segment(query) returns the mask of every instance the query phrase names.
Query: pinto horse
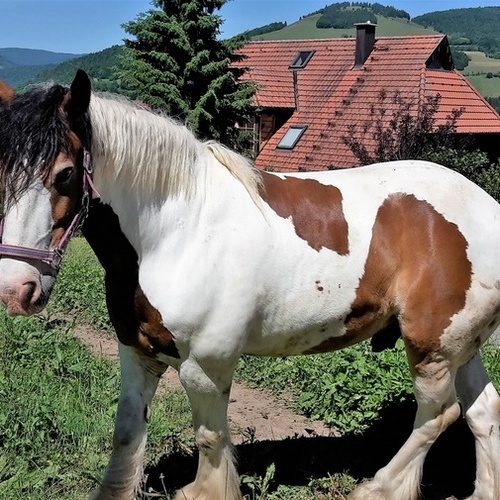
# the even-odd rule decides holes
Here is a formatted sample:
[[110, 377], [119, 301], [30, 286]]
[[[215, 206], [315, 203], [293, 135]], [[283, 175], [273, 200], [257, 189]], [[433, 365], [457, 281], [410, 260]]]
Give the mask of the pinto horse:
[[282, 175], [256, 171], [246, 159], [214, 142], [200, 142], [188, 129], [170, 119], [117, 99], [92, 95], [88, 75], [78, 70], [70, 89], [57, 85], [35, 88], [18, 97], [5, 85], [0, 86], [0, 179], [5, 189], [5, 211], [0, 266], [0, 297], [10, 314], [33, 314], [45, 307], [55, 281], [62, 250], [78, 223], [85, 218], [82, 230], [106, 271], [107, 306], [120, 342], [122, 383], [111, 459], [95, 499], [133, 499], [141, 477], [150, 405], [159, 379], [169, 365], [176, 369], [191, 404], [199, 461], [195, 481], [178, 491], [176, 499], [233, 500], [242, 499], [226, 417], [233, 374], [240, 355], [281, 356], [329, 352], [372, 338], [374, 348], [383, 349], [403, 337], [418, 406], [413, 432], [392, 460], [351, 494], [353, 499], [417, 500], [423, 463], [428, 450], [442, 432], [460, 416], [459, 400], [476, 442], [477, 472], [473, 500], [500, 500], [500, 398], [484, 369], [478, 350], [500, 323], [500, 206], [481, 189], [458, 174], [432, 163], [402, 160], [343, 171]]

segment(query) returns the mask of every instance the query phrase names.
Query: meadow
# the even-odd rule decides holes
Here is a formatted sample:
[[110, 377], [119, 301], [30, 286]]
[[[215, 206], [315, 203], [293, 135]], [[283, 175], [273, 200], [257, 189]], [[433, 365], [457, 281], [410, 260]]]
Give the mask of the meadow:
[[466, 53], [470, 59], [468, 66], [461, 72], [467, 79], [482, 96], [487, 97], [500, 97], [500, 59], [496, 59], [486, 56], [483, 52], [471, 51]]
[[[76, 324], [99, 330], [105, 335], [112, 335], [105, 307], [101, 269], [84, 239], [76, 238], [71, 244], [50, 304], [45, 312], [32, 318], [9, 318], [2, 312], [0, 316], [0, 500], [84, 499], [96, 487], [108, 459], [119, 390], [119, 372], [117, 363], [102, 357], [96, 357], [72, 334]], [[243, 358], [238, 369], [237, 377], [249, 384], [268, 387], [287, 400], [294, 410], [334, 425], [344, 437], [330, 440], [328, 447], [365, 442], [369, 433], [381, 435], [375, 426], [384, 421], [392, 434], [392, 421], [382, 414], [400, 415], [412, 403], [411, 386], [402, 347], [379, 354], [372, 354], [367, 343], [334, 354], [277, 359]], [[317, 457], [311, 464], [313, 471], [298, 483], [297, 478], [283, 476], [279, 463], [280, 457], [270, 456], [267, 460], [256, 442], [239, 448], [243, 466], [242, 484], [248, 500], [266, 500], [305, 499], [339, 500], [345, 498], [356, 482], [369, 473], [347, 457], [347, 452], [340, 456], [340, 465], [327, 471], [319, 464], [324, 460]], [[175, 490], [173, 468], [162, 464], [166, 458], [194, 467], [190, 414], [185, 395], [177, 390], [167, 390], [156, 397], [149, 432], [146, 472], [152, 477], [155, 490], [165, 498]], [[500, 388], [500, 348], [486, 347], [483, 354], [495, 384]], [[295, 440], [275, 444], [275, 450], [293, 445]], [[413, 408], [407, 418], [403, 434], [409, 432]], [[282, 453], [281, 460], [290, 465], [290, 450]], [[325, 441], [308, 439], [309, 446], [318, 447]], [[248, 462], [245, 458], [251, 450], [256, 456]], [[142, 498], [152, 498], [146, 492]], [[374, 449], [380, 453], [379, 444]]]

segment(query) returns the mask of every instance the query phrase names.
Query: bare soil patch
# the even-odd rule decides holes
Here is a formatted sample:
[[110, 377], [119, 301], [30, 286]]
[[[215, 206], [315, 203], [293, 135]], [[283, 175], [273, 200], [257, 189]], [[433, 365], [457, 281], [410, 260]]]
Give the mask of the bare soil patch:
[[[279, 485], [305, 486], [313, 479], [346, 472], [360, 482], [371, 477], [395, 455], [411, 433], [416, 406], [412, 401], [385, 407], [380, 418], [362, 435], [351, 435], [341, 436], [319, 422], [312, 422], [290, 410], [285, 400], [280, 400], [267, 390], [249, 388], [243, 384], [235, 382], [232, 387], [229, 411], [233, 442], [236, 446], [239, 473], [264, 476], [270, 464], [275, 464], [275, 473], [271, 487]], [[425, 463], [422, 484], [422, 499], [427, 500], [455, 500], [472, 494], [475, 477], [475, 454], [473, 437], [464, 420], [459, 418], [438, 440], [430, 450]], [[179, 450], [174, 450], [145, 471], [146, 479], [144, 491], [173, 492], [191, 481], [196, 473], [198, 455]], [[76, 327], [75, 336], [81, 340], [97, 355], [118, 360], [117, 340], [108, 333], [93, 330], [87, 327]], [[181, 387], [176, 372], [169, 369], [160, 383], [159, 390]]]
[[[290, 410], [286, 400], [277, 399], [269, 390], [251, 388], [241, 383], [234, 382], [232, 386], [228, 412], [234, 445], [246, 442], [273, 440], [282, 440], [288, 438], [319, 436], [331, 436], [335, 434], [333, 430], [322, 423], [317, 421], [312, 421]], [[118, 360], [118, 344], [116, 339], [106, 332], [97, 331], [87, 327], [81, 327], [75, 326], [75, 336], [83, 342], [96, 355]], [[181, 388], [176, 370], [168, 369], [160, 382], [158, 392], [168, 388]]]

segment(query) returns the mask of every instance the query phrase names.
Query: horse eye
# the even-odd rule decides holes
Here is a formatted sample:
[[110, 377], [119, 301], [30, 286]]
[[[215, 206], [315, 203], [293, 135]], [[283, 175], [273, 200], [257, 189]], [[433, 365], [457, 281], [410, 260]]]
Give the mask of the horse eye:
[[74, 172], [74, 167], [70, 166], [72, 167], [67, 167], [57, 173], [54, 183], [54, 184], [59, 185], [67, 183], [71, 178]]

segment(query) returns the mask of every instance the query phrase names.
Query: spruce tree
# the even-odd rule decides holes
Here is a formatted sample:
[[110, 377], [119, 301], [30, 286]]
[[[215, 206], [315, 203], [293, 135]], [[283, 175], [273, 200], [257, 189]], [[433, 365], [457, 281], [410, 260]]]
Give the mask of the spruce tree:
[[187, 124], [201, 139], [215, 139], [234, 147], [238, 140], [235, 123], [250, 116], [252, 99], [255, 89], [251, 86], [236, 83], [241, 71], [230, 66], [236, 58], [235, 52], [244, 42], [243, 37], [236, 37], [230, 40], [218, 40], [223, 18], [213, 13], [225, 4], [228, 0], [153, 0], [152, 4], [154, 8], [138, 16], [136, 20], [126, 23], [123, 28], [136, 39], [125, 39], [125, 51], [121, 76], [125, 84], [137, 92], [137, 98], [156, 109], [163, 109], [171, 116]]

